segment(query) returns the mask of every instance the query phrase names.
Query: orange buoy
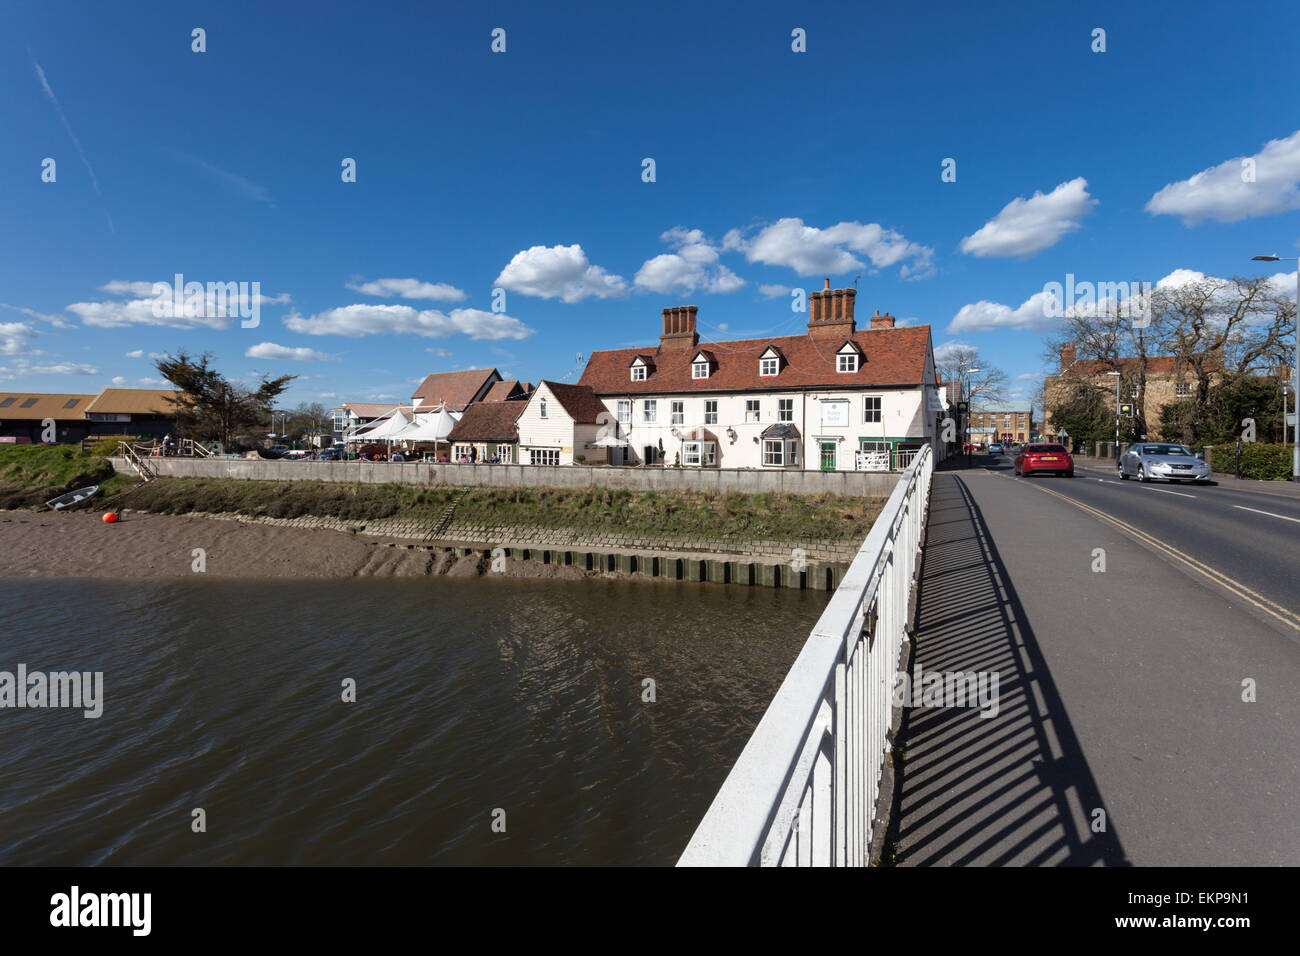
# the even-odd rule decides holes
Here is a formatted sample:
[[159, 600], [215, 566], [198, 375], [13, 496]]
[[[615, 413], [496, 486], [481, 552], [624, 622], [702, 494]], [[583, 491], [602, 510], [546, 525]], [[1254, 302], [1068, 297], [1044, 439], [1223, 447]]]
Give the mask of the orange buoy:
[[103, 514], [102, 519], [105, 523], [114, 523], [118, 521], [118, 515], [113, 512], [108, 512]]

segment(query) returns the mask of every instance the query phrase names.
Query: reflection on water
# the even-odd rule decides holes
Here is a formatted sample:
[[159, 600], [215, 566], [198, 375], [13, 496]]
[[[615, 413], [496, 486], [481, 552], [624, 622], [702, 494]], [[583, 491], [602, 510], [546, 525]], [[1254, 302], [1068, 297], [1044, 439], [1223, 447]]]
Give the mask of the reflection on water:
[[[670, 864], [677, 857], [785, 674], [826, 601], [825, 593], [663, 582], [430, 579], [250, 583], [121, 583], [75, 580], [0, 579], [0, 669], [104, 671], [104, 715], [91, 721], [75, 710], [0, 709], [0, 864]], [[191, 810], [206, 810], [207, 833], [191, 832]], [[357, 703], [341, 701], [344, 678], [356, 680]], [[505, 810], [506, 833], [492, 832], [493, 811]]]

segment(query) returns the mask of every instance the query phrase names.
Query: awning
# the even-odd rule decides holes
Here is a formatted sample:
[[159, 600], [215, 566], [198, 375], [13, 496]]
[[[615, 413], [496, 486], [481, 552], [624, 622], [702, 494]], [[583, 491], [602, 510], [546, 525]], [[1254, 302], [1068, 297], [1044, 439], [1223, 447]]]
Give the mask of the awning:
[[761, 436], [763, 439], [774, 440], [780, 439], [787, 440], [801, 440], [801, 436], [797, 427], [792, 423], [779, 423], [771, 426], [762, 432]]

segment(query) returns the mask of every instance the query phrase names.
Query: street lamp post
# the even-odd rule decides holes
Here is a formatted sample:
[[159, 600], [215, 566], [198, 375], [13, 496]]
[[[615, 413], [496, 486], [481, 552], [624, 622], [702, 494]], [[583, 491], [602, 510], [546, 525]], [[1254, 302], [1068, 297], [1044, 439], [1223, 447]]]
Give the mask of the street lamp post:
[[1116, 377], [1115, 418], [1115, 440], [1114, 455], [1117, 468], [1119, 463], [1120, 409], [1120, 386], [1122, 378], [1121, 373], [1117, 371], [1110, 371], [1105, 374]]
[[[973, 368], [966, 371], [966, 415], [964, 425], [964, 444], [966, 449], [967, 467], [969, 468], [971, 464], [970, 435], [970, 423], [973, 413], [971, 406], [972, 390], [970, 377], [975, 373], [980, 372], [981, 368]], [[960, 379], [959, 381], [959, 398], [960, 396]]]
[[[1296, 340], [1293, 367], [1298, 386], [1300, 386], [1300, 257], [1258, 256], [1252, 257], [1252, 261], [1265, 261], [1269, 262], [1286, 261], [1295, 261], [1297, 265], [1297, 313], [1295, 325]], [[1297, 392], [1297, 408], [1293, 436], [1292, 465], [1292, 482], [1300, 482], [1300, 392]], [[1283, 428], [1285, 434], [1285, 407], [1283, 413]]]

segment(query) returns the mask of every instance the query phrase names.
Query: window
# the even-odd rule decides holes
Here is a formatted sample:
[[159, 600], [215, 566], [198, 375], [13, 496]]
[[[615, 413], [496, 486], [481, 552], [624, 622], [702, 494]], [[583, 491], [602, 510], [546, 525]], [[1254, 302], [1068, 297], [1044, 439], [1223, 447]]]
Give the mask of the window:
[[675, 400], [671, 402], [671, 425], [680, 425], [684, 424], [684, 402], [679, 400]]
[[879, 423], [882, 419], [882, 396], [865, 396], [863, 406], [863, 423]]
[[709, 441], [687, 441], [682, 444], [682, 466], [712, 466], [716, 464], [716, 443]]
[[30, 408], [36, 404], [39, 399], [34, 397], [25, 399], [23, 403], [20, 406], [20, 408], [25, 409]]
[[459, 461], [463, 457], [468, 458], [470, 454], [471, 446], [458, 444], [453, 446], [453, 460]]
[[1180, 398], [1187, 398], [1192, 396], [1192, 387], [1190, 383], [1178, 383], [1175, 387], [1175, 397]]
[[692, 364], [692, 379], [705, 379], [709, 377], [709, 366], [707, 362], [696, 362]]
[[548, 418], [548, 405], [547, 400], [543, 398], [539, 403], [539, 413], [541, 418]]
[[780, 440], [764, 440], [763, 444], [764, 452], [764, 465], [769, 466], [784, 466], [784, 456], [785, 442]]
[[619, 400], [617, 406], [617, 413], [618, 421], [622, 423], [631, 423], [631, 400]]
[[72, 409], [79, 403], [80, 399], [71, 399], [62, 407], [65, 409]]
[[756, 399], [746, 399], [745, 421], [750, 422], [756, 422], [760, 421], [760, 400]]
[[774, 376], [778, 374], [779, 359], [773, 357], [760, 358], [760, 375], [765, 376]]
[[497, 453], [499, 457], [499, 463], [506, 464], [511, 464], [513, 457], [513, 450], [512, 446], [505, 444], [497, 445]]
[[794, 418], [793, 403], [793, 399], [778, 399], [778, 413], [777, 420], [780, 422], [793, 422]]
[[531, 464], [535, 465], [556, 466], [560, 464], [560, 453], [558, 449], [531, 449]]
[[718, 422], [718, 404], [717, 400], [705, 400], [704, 424], [709, 425], [716, 425]]
[[837, 371], [840, 373], [853, 373], [858, 371], [858, 363], [859, 355], [851, 353], [838, 355]]
[[0, 403], [0, 408], [7, 407], [14, 403], [16, 400], [16, 398], [11, 396], [4, 399]]
[[645, 381], [647, 377], [647, 368], [643, 365], [635, 365], [631, 367], [631, 381]]
[[656, 423], [657, 419], [657, 400], [653, 399], [646, 399], [643, 404], [643, 422], [651, 424]]

